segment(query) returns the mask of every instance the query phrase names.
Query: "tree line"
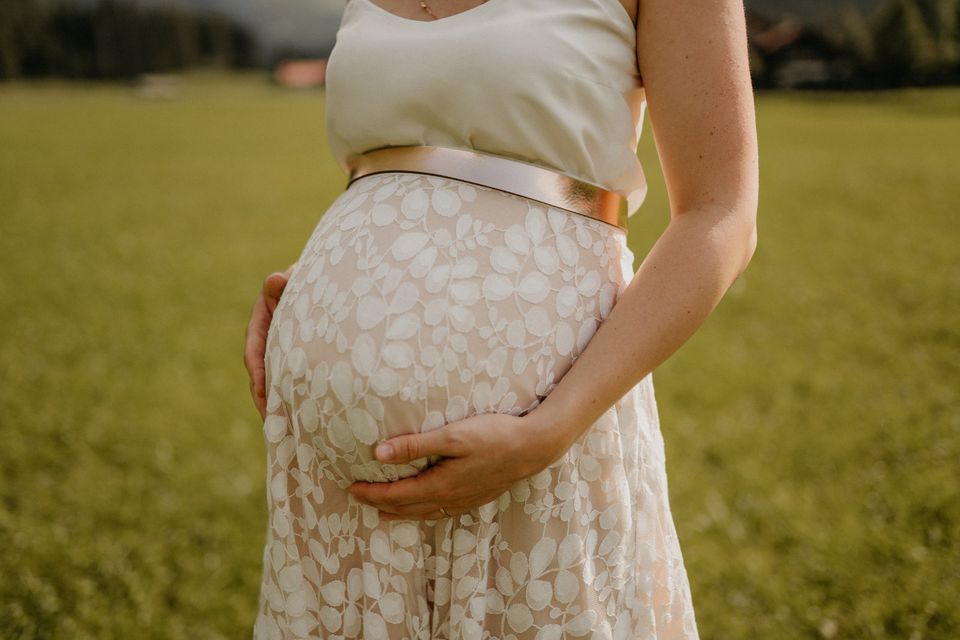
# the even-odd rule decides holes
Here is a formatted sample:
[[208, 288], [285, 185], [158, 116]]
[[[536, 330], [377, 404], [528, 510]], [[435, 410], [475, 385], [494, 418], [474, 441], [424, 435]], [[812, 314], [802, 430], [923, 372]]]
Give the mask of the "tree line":
[[0, 5], [0, 80], [23, 77], [56, 76], [74, 79], [129, 79], [143, 73], [172, 71], [200, 66], [216, 66], [238, 68], [256, 66], [257, 41], [246, 28], [220, 14], [190, 11], [169, 7], [142, 7], [114, 0], [102, 0], [94, 4], [80, 5], [59, 0], [51, 4], [41, 4], [33, 0], [1, 0]]
[[[258, 41], [245, 27], [223, 15], [168, 7], [142, 7], [124, 0], [97, 0], [82, 5], [66, 0], [0, 0], [0, 79], [53, 75], [70, 78], [127, 79], [146, 72], [170, 71], [200, 66], [253, 67], [258, 65]], [[960, 0], [883, 0], [868, 16], [847, 4], [832, 24], [807, 28], [815, 33], [796, 45], [798, 49], [814, 46], [820, 54], [839, 59], [854, 69], [842, 78], [844, 85], [863, 88], [960, 82]], [[767, 68], [778, 65], [778, 52], [768, 60]]]
[[838, 25], [844, 47], [856, 65], [855, 76], [874, 86], [895, 86], [937, 84], [955, 84], [960, 82], [960, 0], [885, 0], [868, 17], [849, 6], [841, 13]]

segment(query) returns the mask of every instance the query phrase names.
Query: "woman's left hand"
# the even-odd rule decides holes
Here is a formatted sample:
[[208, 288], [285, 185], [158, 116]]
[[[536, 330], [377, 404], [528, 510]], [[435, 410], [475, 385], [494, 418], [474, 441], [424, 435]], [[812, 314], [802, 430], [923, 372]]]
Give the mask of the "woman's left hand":
[[[382, 519], [393, 520], [408, 519], [433, 520], [445, 517], [440, 508], [444, 508], [449, 516], [459, 515], [497, 499], [515, 483], [544, 469], [566, 451], [559, 439], [560, 431], [546, 429], [529, 414], [521, 417], [503, 413], [485, 413], [450, 423], [429, 432], [396, 436], [379, 444], [375, 453], [379, 462], [399, 464], [430, 456], [442, 456], [441, 460], [414, 476], [391, 482], [354, 482], [348, 490], [358, 501], [378, 508]], [[392, 452], [384, 446], [389, 444]]]

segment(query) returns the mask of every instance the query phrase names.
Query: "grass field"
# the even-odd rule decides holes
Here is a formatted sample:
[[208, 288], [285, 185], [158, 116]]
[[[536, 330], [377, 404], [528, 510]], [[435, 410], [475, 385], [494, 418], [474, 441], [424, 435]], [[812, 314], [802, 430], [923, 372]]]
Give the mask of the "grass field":
[[[190, 76], [177, 100], [148, 101], [119, 86], [0, 85], [0, 559], [0, 638], [246, 638], [252, 632], [266, 519], [264, 446], [257, 416], [249, 399], [241, 354], [245, 321], [263, 275], [294, 260], [317, 220], [346, 182], [326, 151], [322, 92], [289, 93], [268, 86], [260, 77]], [[761, 149], [760, 245], [748, 269], [698, 334], [654, 374], [668, 458], [671, 497], [703, 639], [860, 638], [960, 638], [960, 179], [960, 89], [936, 89], [865, 95], [763, 94], [756, 96]], [[631, 228], [632, 248], [642, 258], [669, 216], [647, 122], [641, 152], [652, 190]]]

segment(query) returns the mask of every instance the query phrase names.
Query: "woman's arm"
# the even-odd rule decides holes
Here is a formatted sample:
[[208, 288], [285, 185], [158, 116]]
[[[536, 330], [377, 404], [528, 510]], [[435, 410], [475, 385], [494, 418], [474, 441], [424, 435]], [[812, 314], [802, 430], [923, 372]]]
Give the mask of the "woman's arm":
[[624, 394], [686, 342], [703, 323], [750, 260], [757, 244], [756, 220], [759, 176], [754, 104], [748, 59], [744, 9], [741, 0], [703, 0], [678, 4], [668, 0], [641, 0], [637, 24], [637, 58], [646, 91], [649, 118], [668, 190], [672, 221], [640, 265], [638, 272], [580, 356], [549, 395], [529, 416], [541, 427], [565, 434], [554, 456], [560, 457], [582, 432]]

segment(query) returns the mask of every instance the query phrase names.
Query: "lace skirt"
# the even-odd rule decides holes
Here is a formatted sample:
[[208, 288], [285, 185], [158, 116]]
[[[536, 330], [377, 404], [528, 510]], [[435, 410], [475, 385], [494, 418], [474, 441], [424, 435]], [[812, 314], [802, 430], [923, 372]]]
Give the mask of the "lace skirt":
[[440, 177], [392, 171], [360, 178], [341, 194], [317, 224], [292, 273], [269, 330], [266, 355], [268, 416], [263, 426], [267, 453], [267, 526], [255, 638], [475, 639], [544, 638], [697, 638], [688, 581], [668, 502], [666, 470], [652, 377], [648, 375], [596, 421], [559, 461], [470, 513], [433, 521], [379, 521], [377, 509], [355, 501], [346, 489], [353, 481], [389, 481], [419, 473], [431, 460], [396, 466], [375, 461], [374, 444], [399, 433], [429, 430], [483, 411], [524, 414], [548, 395], [592, 337], [633, 276], [633, 257], [619, 228], [498, 190]]

